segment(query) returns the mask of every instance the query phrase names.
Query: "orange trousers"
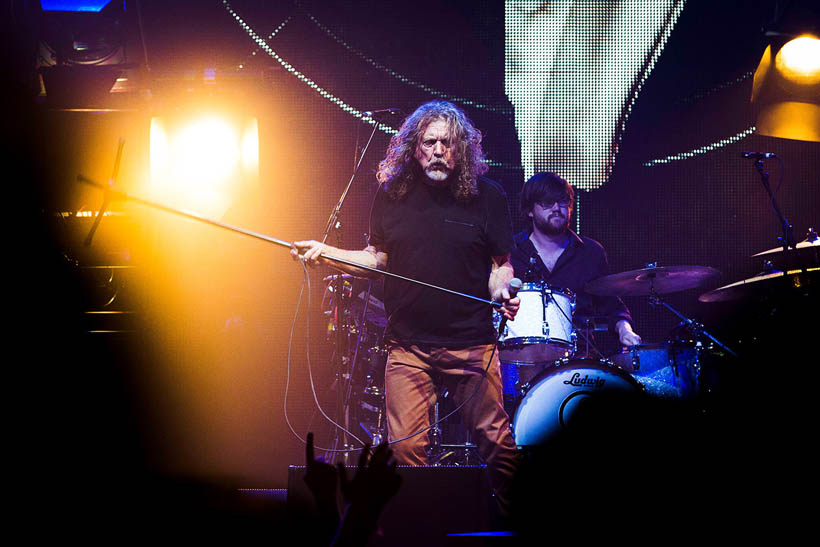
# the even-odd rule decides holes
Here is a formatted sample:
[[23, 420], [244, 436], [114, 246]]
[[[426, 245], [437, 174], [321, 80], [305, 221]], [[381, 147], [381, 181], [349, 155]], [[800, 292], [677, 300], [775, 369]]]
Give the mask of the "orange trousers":
[[[417, 432], [430, 425], [432, 409], [442, 386], [446, 386], [456, 406], [470, 398], [461, 410], [462, 418], [488, 468], [490, 486], [503, 507], [514, 474], [518, 466], [518, 453], [511, 431], [509, 418], [503, 407], [502, 383], [497, 352], [493, 353], [493, 345], [480, 345], [457, 349], [399, 344], [391, 341], [385, 370], [386, 412], [388, 438], [392, 442]], [[391, 445], [395, 459], [401, 465], [427, 465], [426, 449], [430, 441], [426, 432]], [[492, 361], [485, 376], [485, 369], [492, 353]]]

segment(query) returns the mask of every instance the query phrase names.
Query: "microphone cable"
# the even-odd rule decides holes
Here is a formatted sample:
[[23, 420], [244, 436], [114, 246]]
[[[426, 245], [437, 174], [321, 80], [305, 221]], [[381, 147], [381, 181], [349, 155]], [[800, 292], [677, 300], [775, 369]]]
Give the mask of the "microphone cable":
[[[307, 286], [306, 340], [306, 361], [312, 396], [315, 404], [320, 413], [330, 424], [346, 433], [361, 444], [363, 448], [367, 445], [354, 434], [333, 420], [324, 410], [318, 399], [315, 386], [310, 357], [310, 322], [311, 290], [310, 277], [304, 259], [299, 260], [304, 272], [304, 277], [297, 302], [296, 310], [292, 322], [289, 337], [286, 371], [286, 383], [284, 401], [284, 412], [287, 425], [293, 435], [303, 444], [307, 444], [307, 440], [303, 438], [296, 432], [289, 419], [287, 409], [290, 382], [292, 349], [294, 332], [304, 292]], [[328, 452], [348, 452], [352, 449], [327, 449], [319, 447], [314, 447], [318, 450]]]

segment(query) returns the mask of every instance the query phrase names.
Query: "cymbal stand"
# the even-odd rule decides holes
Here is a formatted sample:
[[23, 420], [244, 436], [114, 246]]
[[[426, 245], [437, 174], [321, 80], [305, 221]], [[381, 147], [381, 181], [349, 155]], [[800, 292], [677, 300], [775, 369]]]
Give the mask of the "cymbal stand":
[[650, 291], [650, 304], [654, 306], [660, 305], [664, 307], [681, 319], [683, 323], [693, 334], [697, 338], [704, 336], [709, 339], [734, 357], [738, 357], [736, 353], [719, 341], [706, 330], [702, 324], [690, 318], [686, 317], [661, 298], [657, 292], [651, 286]]

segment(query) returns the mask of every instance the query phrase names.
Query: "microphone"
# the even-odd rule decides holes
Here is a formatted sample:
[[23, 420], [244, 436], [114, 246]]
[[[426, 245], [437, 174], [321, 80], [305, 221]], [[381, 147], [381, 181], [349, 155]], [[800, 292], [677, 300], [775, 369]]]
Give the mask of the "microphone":
[[362, 112], [362, 117], [368, 117], [372, 118], [377, 116], [391, 114], [389, 115], [400, 114], [401, 110], [397, 108], [387, 108], [373, 111], [366, 111]]
[[775, 153], [763, 152], [750, 152], [746, 151], [741, 153], [742, 158], [749, 158], [760, 159], [776, 157], [777, 156]]
[[[521, 280], [517, 278], [512, 278], [509, 284], [509, 289], [510, 299], [515, 298], [518, 292], [523, 285]], [[507, 317], [503, 315], [499, 324], [498, 336], [500, 337], [503, 333], [506, 327]]]

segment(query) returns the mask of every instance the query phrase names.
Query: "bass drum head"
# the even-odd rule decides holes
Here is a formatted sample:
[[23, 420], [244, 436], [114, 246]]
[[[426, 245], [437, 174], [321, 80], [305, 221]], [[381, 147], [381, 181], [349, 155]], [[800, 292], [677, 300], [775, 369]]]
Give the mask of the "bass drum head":
[[572, 417], [583, 404], [584, 400], [599, 393], [625, 392], [642, 393], [643, 387], [628, 374], [607, 361], [591, 359], [565, 359], [546, 369], [534, 378], [516, 410], [513, 422], [513, 431], [516, 444], [520, 447], [529, 447], [543, 444], [569, 427]]

